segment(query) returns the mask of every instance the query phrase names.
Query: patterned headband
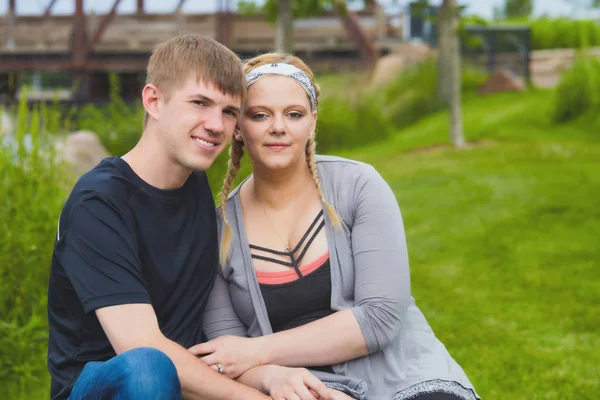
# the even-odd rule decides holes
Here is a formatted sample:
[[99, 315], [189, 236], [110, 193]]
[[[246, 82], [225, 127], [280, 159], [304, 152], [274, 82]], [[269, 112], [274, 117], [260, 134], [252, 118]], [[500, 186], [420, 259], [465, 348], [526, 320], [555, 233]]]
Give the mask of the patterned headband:
[[246, 75], [247, 87], [249, 87], [259, 79], [264, 76], [271, 75], [281, 75], [290, 77], [299, 83], [307, 93], [311, 102], [312, 111], [317, 110], [317, 98], [315, 89], [309, 77], [300, 69], [292, 65], [285, 63], [275, 63], [271, 64], [265, 64], [253, 70]]

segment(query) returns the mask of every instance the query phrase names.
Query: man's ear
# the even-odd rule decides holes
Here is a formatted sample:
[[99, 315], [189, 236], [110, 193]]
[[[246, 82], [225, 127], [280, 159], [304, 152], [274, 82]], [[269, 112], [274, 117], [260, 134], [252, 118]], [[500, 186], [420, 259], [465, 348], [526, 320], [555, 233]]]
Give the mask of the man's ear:
[[142, 91], [142, 99], [143, 105], [146, 111], [150, 117], [156, 120], [158, 119], [159, 109], [159, 102], [161, 95], [160, 90], [153, 84], [146, 84]]

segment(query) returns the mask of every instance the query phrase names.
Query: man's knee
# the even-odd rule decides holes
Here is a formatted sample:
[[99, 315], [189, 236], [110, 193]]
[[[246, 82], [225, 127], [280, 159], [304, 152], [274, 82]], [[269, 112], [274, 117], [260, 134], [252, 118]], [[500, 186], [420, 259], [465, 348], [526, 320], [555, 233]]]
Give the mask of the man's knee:
[[181, 388], [176, 369], [173, 363], [169, 357], [160, 351], [152, 348], [137, 348], [121, 354], [114, 359], [114, 367], [118, 370], [117, 374], [119, 377], [119, 387], [118, 391], [123, 394], [123, 398], [150, 399], [181, 399]]

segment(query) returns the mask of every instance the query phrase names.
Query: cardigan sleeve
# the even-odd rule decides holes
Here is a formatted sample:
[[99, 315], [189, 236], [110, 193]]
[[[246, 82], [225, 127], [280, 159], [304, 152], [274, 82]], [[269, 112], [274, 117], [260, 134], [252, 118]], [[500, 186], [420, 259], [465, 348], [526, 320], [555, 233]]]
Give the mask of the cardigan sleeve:
[[247, 329], [245, 325], [238, 316], [234, 308], [229, 294], [227, 282], [219, 272], [216, 278], [215, 283], [208, 300], [203, 320], [203, 330], [209, 340], [211, 340], [221, 336], [228, 335], [247, 337]]
[[[247, 328], [241, 320], [236, 312], [232, 302], [228, 287], [229, 283], [223, 275], [222, 268], [218, 273], [207, 303], [203, 319], [203, 330], [210, 341], [220, 336], [229, 335], [247, 337]], [[219, 217], [219, 208], [217, 208], [217, 219], [218, 237], [221, 239], [222, 221]]]
[[352, 310], [359, 324], [370, 353], [376, 352], [386, 347], [399, 333], [411, 300], [410, 274], [405, 233], [401, 213], [393, 191], [377, 171], [371, 166], [365, 164], [355, 183], [354, 202], [352, 206], [353, 224], [351, 231], [352, 252], [355, 270], [354, 306]]

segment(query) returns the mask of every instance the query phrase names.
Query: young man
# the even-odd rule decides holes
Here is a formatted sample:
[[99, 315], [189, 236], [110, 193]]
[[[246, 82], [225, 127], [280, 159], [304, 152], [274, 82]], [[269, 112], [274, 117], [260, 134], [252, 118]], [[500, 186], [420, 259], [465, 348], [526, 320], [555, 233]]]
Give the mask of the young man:
[[234, 53], [211, 39], [195, 36], [181, 36], [167, 41], [156, 48], [149, 60], [147, 82], [141, 95], [146, 112], [143, 134], [138, 144], [124, 156], [105, 159], [77, 182], [61, 213], [50, 273], [48, 301], [49, 329], [48, 365], [52, 378], [51, 399], [197, 399], [263, 399], [267, 397], [218, 373], [186, 349], [202, 340], [202, 314], [215, 277], [217, 265], [217, 240], [215, 208], [205, 172], [231, 139], [246, 88], [241, 62]]

